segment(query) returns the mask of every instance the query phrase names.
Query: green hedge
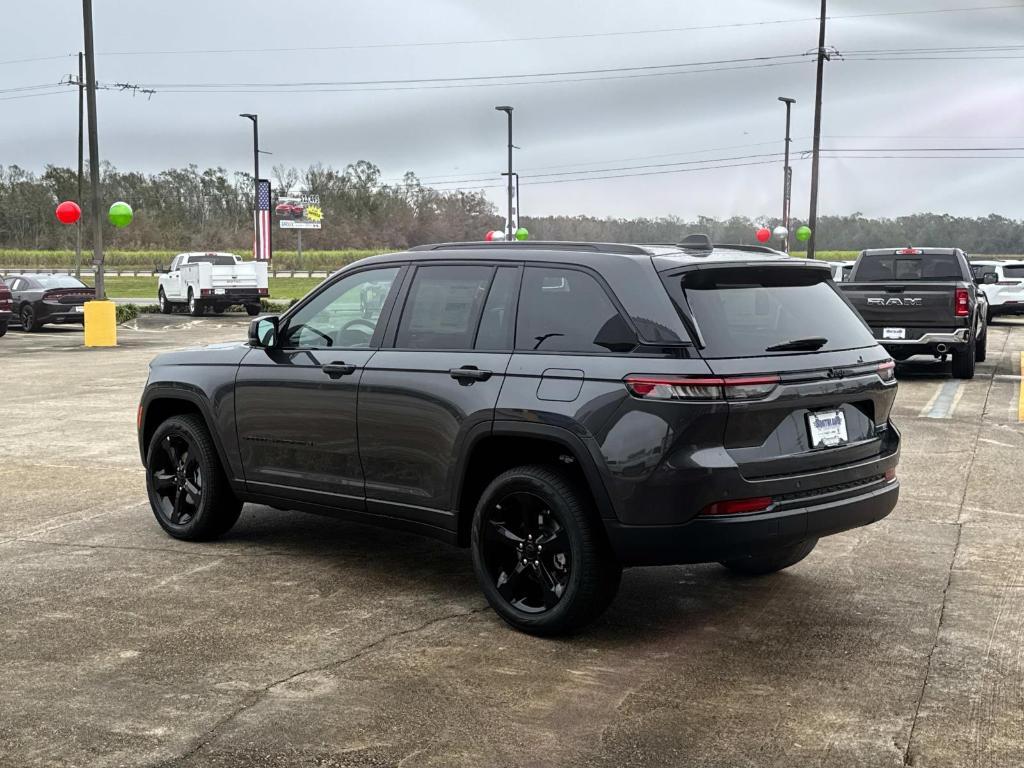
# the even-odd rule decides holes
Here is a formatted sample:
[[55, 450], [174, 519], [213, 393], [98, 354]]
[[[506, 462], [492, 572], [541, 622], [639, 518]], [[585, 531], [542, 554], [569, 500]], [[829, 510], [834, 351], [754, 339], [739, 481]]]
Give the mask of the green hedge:
[[[362, 258], [387, 251], [383, 249], [373, 249], [367, 250], [352, 249], [324, 251], [304, 251], [300, 262], [296, 251], [275, 251], [273, 266], [278, 271], [334, 270]], [[0, 268], [12, 271], [18, 268], [64, 270], [74, 270], [74, 252], [70, 250], [56, 250], [52, 251], [34, 250], [0, 249]], [[147, 271], [168, 266], [178, 251], [119, 251], [113, 250], [105, 253], [105, 266], [111, 269]], [[91, 259], [91, 252], [83, 252], [83, 265], [89, 267]], [[250, 257], [248, 252], [233, 251], [244, 258]]]

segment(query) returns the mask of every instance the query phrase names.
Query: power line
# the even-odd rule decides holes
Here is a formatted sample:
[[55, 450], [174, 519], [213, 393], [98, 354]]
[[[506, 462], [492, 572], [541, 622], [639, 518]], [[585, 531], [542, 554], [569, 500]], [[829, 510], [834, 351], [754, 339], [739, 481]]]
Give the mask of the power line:
[[75, 56], [75, 54], [63, 54], [61, 55], [57, 55], [42, 57], [15, 59], [0, 61], [0, 66], [5, 65], [36, 62], [57, 60]]
[[66, 94], [73, 93], [72, 91], [65, 89], [61, 89], [50, 92], [34, 93], [21, 95], [0, 97], [0, 101], [34, 98], [45, 96], [61, 95]]
[[[420, 48], [568, 40], [575, 39], [588, 39], [746, 28], [779, 25], [818, 22], [819, 16], [731, 23], [603, 32], [439, 41], [388, 42], [323, 46], [264, 47], [256, 48], [196, 49], [129, 51], [111, 51], [99, 53], [104, 56], [145, 56], [246, 54], [386, 49], [393, 48]], [[851, 20], [876, 17], [945, 14], [1020, 8], [1017, 4], [998, 5], [907, 11], [897, 11], [829, 16], [828, 20]]]

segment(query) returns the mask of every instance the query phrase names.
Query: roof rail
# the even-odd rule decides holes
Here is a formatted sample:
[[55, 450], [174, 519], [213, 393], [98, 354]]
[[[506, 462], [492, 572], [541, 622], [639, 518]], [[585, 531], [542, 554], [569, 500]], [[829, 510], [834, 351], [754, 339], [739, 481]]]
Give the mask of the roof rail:
[[474, 242], [455, 242], [419, 245], [411, 247], [408, 251], [429, 251], [475, 249], [503, 249], [562, 250], [583, 251], [629, 255], [651, 255], [650, 251], [643, 246], [624, 244], [563, 241], [478, 241]]

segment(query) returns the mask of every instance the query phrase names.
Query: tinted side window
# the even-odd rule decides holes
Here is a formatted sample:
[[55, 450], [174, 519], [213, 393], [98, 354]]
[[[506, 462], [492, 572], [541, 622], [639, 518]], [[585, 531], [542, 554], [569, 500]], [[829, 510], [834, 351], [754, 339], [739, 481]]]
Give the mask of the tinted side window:
[[324, 290], [290, 317], [282, 336], [284, 348], [368, 348], [371, 344], [383, 307], [399, 272], [399, 267], [369, 270], [345, 277]]
[[395, 345], [397, 349], [472, 350], [478, 322], [495, 268], [488, 266], [467, 266], [423, 266], [417, 269], [403, 310]]
[[637, 340], [630, 326], [620, 314], [600, 284], [590, 275], [584, 272], [553, 267], [529, 267], [525, 270], [519, 305], [516, 336], [516, 349], [530, 351], [554, 351], [592, 353], [607, 352], [627, 352], [636, 346]]
[[509, 350], [513, 348], [514, 325], [518, 293], [519, 273], [518, 268], [502, 267], [497, 270], [484, 307], [477, 333], [475, 348], [479, 350]]

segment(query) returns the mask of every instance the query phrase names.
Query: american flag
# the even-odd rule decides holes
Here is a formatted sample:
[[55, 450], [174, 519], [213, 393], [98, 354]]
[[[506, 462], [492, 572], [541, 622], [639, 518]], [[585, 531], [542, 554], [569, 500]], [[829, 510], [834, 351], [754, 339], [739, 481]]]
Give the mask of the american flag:
[[254, 213], [254, 258], [258, 261], [271, 261], [272, 256], [271, 197], [271, 189], [270, 180], [260, 179], [257, 184], [256, 209]]

